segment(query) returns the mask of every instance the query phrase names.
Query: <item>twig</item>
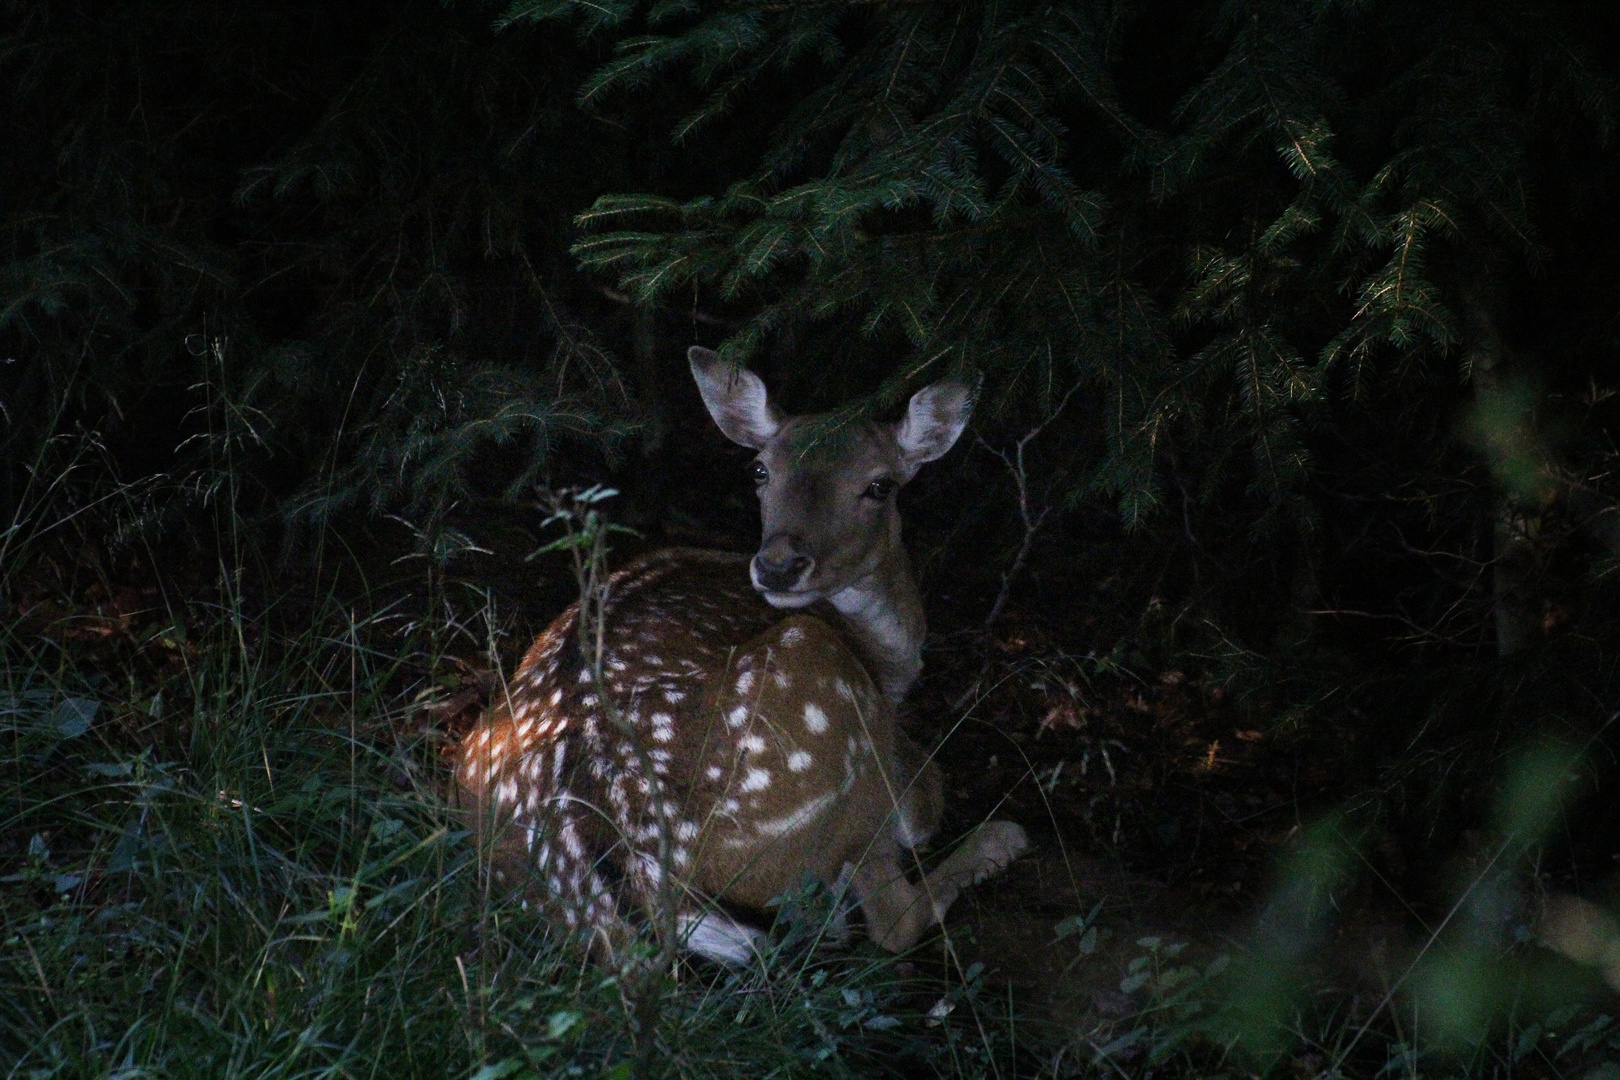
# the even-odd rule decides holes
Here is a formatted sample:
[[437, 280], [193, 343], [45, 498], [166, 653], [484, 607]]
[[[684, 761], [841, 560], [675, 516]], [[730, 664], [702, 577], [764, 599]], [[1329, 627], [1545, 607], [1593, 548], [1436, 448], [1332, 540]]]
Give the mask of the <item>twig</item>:
[[[732, 320], [726, 319], [703, 312], [694, 305], [690, 313], [692, 320], [696, 322], [728, 329], [735, 329], [736, 323]], [[610, 301], [627, 306], [636, 306], [637, 302], [630, 295], [603, 285], [599, 290], [600, 294]]]
[[1002, 461], [1015, 484], [1019, 511], [1025, 533], [1012, 561], [1002, 575], [1002, 582], [997, 597], [983, 623], [983, 630], [987, 633], [1001, 614], [1008, 600], [1012, 583], [1025, 564], [1036, 535], [1053, 507], [1049, 498], [1037, 513], [1031, 503], [1025, 457], [1026, 449], [1062, 412], [1079, 386], [1077, 382], [1065, 394], [1056, 407], [1037, 425], [1025, 433], [1015, 445], [1011, 454], [991, 446], [982, 439], [977, 440], [979, 444]]

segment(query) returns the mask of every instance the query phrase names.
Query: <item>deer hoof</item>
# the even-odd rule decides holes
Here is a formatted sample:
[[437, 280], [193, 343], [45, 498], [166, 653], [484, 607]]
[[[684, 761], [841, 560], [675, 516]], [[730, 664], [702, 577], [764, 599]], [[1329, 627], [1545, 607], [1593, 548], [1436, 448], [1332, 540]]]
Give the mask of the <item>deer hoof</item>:
[[976, 836], [980, 865], [972, 880], [977, 883], [1003, 871], [1030, 847], [1029, 840], [1024, 829], [1015, 822], [993, 821], [981, 826]]
[[716, 963], [730, 967], [744, 967], [761, 956], [766, 940], [765, 935], [754, 929], [743, 925], [718, 912], [711, 911], [696, 915], [683, 914], [679, 919], [679, 930], [683, 937], [683, 943], [687, 949]]

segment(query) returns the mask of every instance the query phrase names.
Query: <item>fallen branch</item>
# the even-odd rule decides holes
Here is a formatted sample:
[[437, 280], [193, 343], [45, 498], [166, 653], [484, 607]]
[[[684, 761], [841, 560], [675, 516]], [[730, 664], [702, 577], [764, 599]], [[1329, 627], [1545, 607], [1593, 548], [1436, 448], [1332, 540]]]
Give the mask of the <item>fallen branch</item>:
[[983, 624], [983, 629], [986, 633], [1000, 616], [1010, 595], [1012, 582], [1023, 568], [1038, 532], [1052, 509], [1049, 483], [1048, 497], [1037, 513], [1032, 506], [1025, 460], [1025, 450], [1062, 412], [1079, 386], [1077, 382], [1042, 421], [1023, 435], [1015, 445], [1011, 454], [991, 446], [982, 439], [977, 440], [980, 445], [1001, 460], [1014, 482], [1024, 534], [1014, 558], [1002, 575], [1001, 588]]

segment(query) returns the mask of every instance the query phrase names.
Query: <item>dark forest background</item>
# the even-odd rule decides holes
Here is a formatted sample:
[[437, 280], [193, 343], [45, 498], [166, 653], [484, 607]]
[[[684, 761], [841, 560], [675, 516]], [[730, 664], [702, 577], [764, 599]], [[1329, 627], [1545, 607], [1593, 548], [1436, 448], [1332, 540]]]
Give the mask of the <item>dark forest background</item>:
[[[1615, 876], [1614, 717], [1620, 705], [1620, 525], [1612, 479], [1620, 408], [1620, 8], [1571, 0], [819, 0], [6, 3], [0, 54], [0, 578], [15, 714], [36, 671], [72, 669], [77, 618], [131, 639], [71, 700], [150, 712], [152, 669], [148, 609], [171, 631], [191, 600], [256, 626], [293, 607], [411, 604], [414, 629], [476, 596], [501, 610], [491, 655], [508, 662], [572, 593], [561, 563], [523, 560], [543, 539], [536, 489], [603, 483], [617, 488], [615, 557], [670, 542], [748, 549], [758, 535], [740, 452], [712, 430], [686, 374], [685, 348], [696, 341], [761, 372], [788, 409], [894, 417], [911, 391], [949, 373], [982, 381], [972, 428], [902, 498], [935, 634], [916, 724], [939, 739], [970, 695], [1037, 664], [1048, 678], [996, 705], [1000, 727], [1090, 739], [1110, 722], [1189, 710], [1295, 777], [1289, 798], [1299, 821], [1330, 813], [1408, 911], [1448, 910], [1458, 870], [1502, 823], [1504, 779], [1528, 753], [1566, 753], [1528, 864], [1533, 890], [1606, 896]], [[1086, 787], [1055, 815], [1144, 875], [1205, 874], [1184, 804], [1141, 793], [1106, 827]], [[14, 879], [58, 866], [21, 779], [0, 852]], [[477, 687], [476, 644], [423, 670], [432, 685]], [[992, 748], [987, 734], [943, 745], [947, 772], [974, 773]], [[156, 735], [139, 725], [110, 738], [133, 754]]]
[[[683, 346], [700, 340], [762, 370], [791, 408], [890, 410], [922, 382], [954, 370], [984, 377], [976, 433], [991, 452], [1044, 425], [1024, 459], [1043, 566], [1126, 535], [1115, 572], [1243, 648], [1268, 652], [1304, 638], [1434, 660], [1511, 653], [1589, 609], [1612, 541], [1605, 490], [1615, 320], [1612, 17], [1587, 5], [1321, 3], [965, 5], [959, 4], [517, 5], [17, 4], [5, 45], [4, 441], [7, 502], [20, 504], [44, 446], [64, 432], [93, 432], [123, 481], [191, 475], [211, 452], [203, 385], [227, 397], [242, 434], [234, 462], [244, 514], [300, 551], [300, 527], [363, 511], [400, 513], [429, 530], [478, 500], [523, 500], [537, 482], [612, 475], [648, 527], [713, 515], [734, 489], [714, 477], [716, 439], [694, 433]], [[1008, 563], [1023, 538], [1015, 487], [995, 454], [967, 448], [919, 501], [953, 561]], [[1542, 574], [1554, 549], [1580, 562], [1581, 586]]]

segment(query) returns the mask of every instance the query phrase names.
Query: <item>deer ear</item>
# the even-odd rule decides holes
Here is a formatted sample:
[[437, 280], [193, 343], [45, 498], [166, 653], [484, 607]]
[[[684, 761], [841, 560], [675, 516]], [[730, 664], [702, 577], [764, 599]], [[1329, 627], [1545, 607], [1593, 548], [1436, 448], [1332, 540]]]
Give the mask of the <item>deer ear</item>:
[[708, 411], [723, 433], [734, 442], [752, 449], [760, 449], [776, 434], [782, 423], [781, 414], [770, 401], [765, 385], [759, 377], [746, 369], [725, 363], [715, 351], [693, 345], [687, 352], [692, 372]]
[[974, 386], [959, 379], [946, 379], [923, 388], [911, 398], [905, 419], [901, 421], [896, 432], [896, 439], [907, 467], [913, 472], [922, 464], [942, 457], [955, 443], [965, 428], [973, 404]]

